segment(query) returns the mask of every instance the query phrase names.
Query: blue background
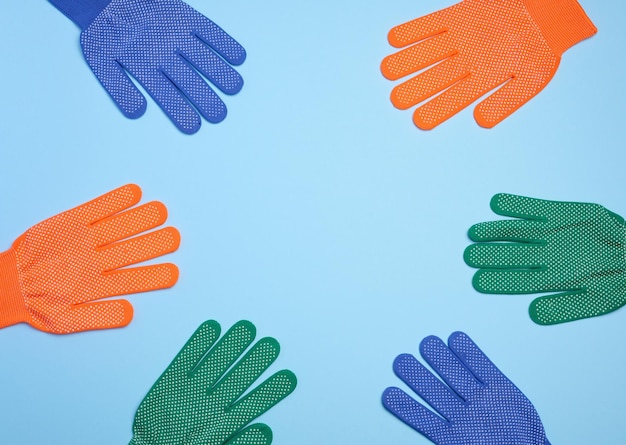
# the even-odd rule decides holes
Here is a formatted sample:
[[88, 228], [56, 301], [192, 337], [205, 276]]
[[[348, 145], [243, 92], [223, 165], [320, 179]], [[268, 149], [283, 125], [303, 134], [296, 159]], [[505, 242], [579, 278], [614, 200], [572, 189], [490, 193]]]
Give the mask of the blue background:
[[230, 115], [219, 125], [205, 123], [193, 137], [180, 133], [150, 99], [145, 116], [135, 121], [124, 118], [83, 61], [77, 27], [45, 1], [3, 2], [0, 20], [2, 106], [0, 110], [0, 209], [0, 246], [4, 249], [30, 226], [129, 182], [142, 186], [145, 201], [159, 199], [169, 208], [169, 222], [183, 234], [180, 250], [164, 258], [180, 266], [180, 281], [172, 289], [130, 296], [136, 316], [127, 328], [59, 336], [43, 333], [24, 324], [0, 330], [0, 419], [2, 444], [127, 444], [135, 411], [145, 394], [197, 326], [206, 319], [219, 320], [224, 330], [239, 319], [251, 319], [261, 336], [275, 336], [283, 346], [273, 370], [292, 368], [300, 382], [294, 394], [260, 418], [274, 429], [274, 444], [425, 444], [430, 442], [383, 410], [379, 396], [386, 386], [399, 384], [390, 367], [396, 354], [417, 353], [420, 340], [431, 333], [445, 338], [454, 330], [465, 330], [535, 405], [553, 444], [623, 444], [626, 391], [621, 379], [626, 373], [626, 309], [597, 318], [548, 327], [536, 326], [526, 314], [532, 296], [483, 295], [471, 288], [472, 270], [461, 259], [470, 225], [495, 218], [488, 201], [498, 191], [549, 199], [595, 202], [625, 216], [623, 106], [626, 96], [623, 85], [624, 1], [580, 2], [600, 32], [566, 52], [555, 78], [542, 93], [491, 131], [476, 126], [470, 108], [428, 133], [411, 123], [411, 111], [397, 111], [388, 100], [393, 84], [380, 75], [379, 62], [393, 51], [385, 37], [391, 27], [453, 3], [433, 0], [292, 2], [284, 0], [217, 2], [189, 0], [190, 4], [220, 25], [246, 47], [248, 58], [239, 70], [246, 82], [240, 95], [225, 98]]

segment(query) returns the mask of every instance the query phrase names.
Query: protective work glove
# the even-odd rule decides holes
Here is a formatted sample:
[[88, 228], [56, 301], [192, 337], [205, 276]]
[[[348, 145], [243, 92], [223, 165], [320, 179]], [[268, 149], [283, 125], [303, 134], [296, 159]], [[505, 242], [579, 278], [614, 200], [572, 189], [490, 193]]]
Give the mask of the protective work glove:
[[508, 194], [496, 194], [491, 201], [491, 208], [495, 213], [517, 219], [479, 223], [470, 228], [468, 237], [479, 243], [468, 246], [464, 253], [466, 264], [481, 269], [474, 274], [473, 285], [479, 292], [506, 294], [554, 293], [534, 299], [530, 306], [530, 316], [536, 323], [545, 325], [565, 322], [601, 315], [615, 310], [626, 304], [626, 225], [623, 218], [599, 205], [586, 203], [549, 201]]
[[211, 320], [204, 323], [199, 327], [151, 389], [138, 408], [133, 427], [133, 437], [129, 445], [269, 445], [272, 441], [272, 431], [267, 425], [259, 423], [249, 423], [286, 397], [295, 389], [297, 383], [295, 375], [289, 370], [278, 371], [250, 391], [251, 386], [265, 372], [278, 356], [280, 347], [276, 340], [268, 337], [260, 340], [246, 352], [257, 334], [254, 325], [247, 321], [238, 322], [220, 338], [220, 324]]
[[395, 360], [393, 366], [395, 374], [432, 408], [437, 414], [397, 387], [386, 388], [382, 397], [383, 406], [395, 416], [437, 445], [479, 444], [484, 445], [550, 445], [538, 414], [529, 400], [489, 359], [465, 333], [456, 332], [450, 335], [447, 347], [442, 340], [434, 336], [427, 337], [420, 343], [420, 352], [423, 358], [436, 372], [437, 376], [432, 373], [411, 354], [401, 354]]
[[8, 250], [0, 254], [0, 328], [24, 322], [42, 331], [59, 334], [64, 334], [88, 330], [115, 328], [127, 325], [132, 320], [133, 308], [128, 301], [121, 299], [99, 300], [109, 297], [170, 287], [178, 280], [178, 268], [172, 264], [157, 264], [130, 268], [126, 267], [172, 252], [178, 248], [180, 241], [179, 231], [171, 227], [143, 233], [163, 224], [168, 216], [165, 206], [159, 202], [151, 202], [132, 208], [141, 199], [141, 189], [135, 185], [126, 185], [71, 210], [59, 214], [33, 226], [17, 239]]
[[200, 115], [210, 122], [217, 123], [226, 117], [226, 105], [201, 76], [207, 79], [223, 93], [234, 94], [240, 91], [243, 85], [242, 77], [230, 66], [243, 64], [246, 54], [242, 46], [215, 24], [181, 0], [48, 0], [82, 29], [80, 40], [84, 55], [91, 69], [125, 116], [137, 119], [146, 111], [146, 99], [130, 79], [129, 74], [146, 90], [180, 130], [189, 134], [197, 132], [201, 125]]
[[[407, 109], [427, 100], [413, 114], [414, 124], [423, 130], [432, 129], [486, 94], [501, 86], [498, 90], [479, 103], [473, 112], [479, 126], [490, 128], [499, 123], [540, 92], [555, 74], [562, 54], [576, 43], [595, 34], [597, 30], [576, 0], [464, 0], [450, 7], [392, 28], [387, 37], [391, 45], [402, 50], [385, 58], [380, 66], [383, 74], [388, 80], [396, 80], [412, 75], [392, 90], [391, 101], [398, 109]], [[427, 68], [424, 72], [414, 75], [419, 71]]]

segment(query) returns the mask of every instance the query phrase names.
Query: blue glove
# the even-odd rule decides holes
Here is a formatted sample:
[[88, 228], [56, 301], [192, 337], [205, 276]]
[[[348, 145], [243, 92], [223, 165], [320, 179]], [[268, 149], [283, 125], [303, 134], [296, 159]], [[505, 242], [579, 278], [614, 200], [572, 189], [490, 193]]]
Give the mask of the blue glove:
[[202, 124], [198, 113], [213, 124], [222, 121], [226, 115], [226, 106], [201, 75], [225, 94], [234, 94], [240, 91], [243, 85], [243, 79], [229, 64], [238, 65], [244, 62], [246, 56], [244, 48], [219, 27], [181, 0], [48, 0], [82, 29], [81, 43], [86, 60], [94, 73], [124, 114], [130, 118], [138, 118], [144, 114], [146, 107], [146, 99], [129, 78], [128, 73], [148, 92], [181, 131], [194, 134]]
[[549, 445], [542, 423], [533, 405], [515, 385], [504, 376], [467, 335], [461, 332], [455, 332], [449, 337], [448, 346], [439, 338], [433, 336], [425, 337], [420, 346], [421, 355], [443, 380], [445, 385], [413, 356], [409, 354], [402, 354], [395, 359], [393, 368], [396, 375], [434, 409], [439, 415], [430, 410], [400, 389], [393, 387], [385, 389], [382, 399], [385, 408], [405, 423], [425, 436], [437, 445]]

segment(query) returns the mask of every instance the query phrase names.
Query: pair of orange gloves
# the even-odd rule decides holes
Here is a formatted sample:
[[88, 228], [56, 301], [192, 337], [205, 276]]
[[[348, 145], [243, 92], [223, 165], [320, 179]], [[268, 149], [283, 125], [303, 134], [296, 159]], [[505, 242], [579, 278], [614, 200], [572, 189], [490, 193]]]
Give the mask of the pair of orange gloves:
[[[382, 73], [391, 80], [417, 74], [392, 90], [392, 102], [400, 108], [408, 108], [425, 101], [414, 113], [414, 122], [421, 128], [433, 128], [483, 95], [499, 88], [476, 107], [475, 116], [480, 125], [491, 128], [537, 94], [554, 75], [562, 53], [577, 42], [594, 34], [596, 29], [576, 0], [465, 0], [453, 6], [394, 28], [389, 33], [390, 44], [405, 48], [382, 62]], [[0, 254], [0, 328], [24, 321], [41, 330], [58, 334], [126, 326], [132, 318], [132, 307], [128, 301], [109, 297], [170, 287], [177, 281], [178, 271], [175, 265], [166, 263], [144, 266], [133, 266], [176, 250], [180, 242], [179, 232], [171, 227], [153, 230], [165, 222], [167, 214], [164, 204], [152, 202], [138, 206], [142, 191], [136, 185], [126, 185], [87, 203], [37, 224], [17, 239], [9, 250]]]

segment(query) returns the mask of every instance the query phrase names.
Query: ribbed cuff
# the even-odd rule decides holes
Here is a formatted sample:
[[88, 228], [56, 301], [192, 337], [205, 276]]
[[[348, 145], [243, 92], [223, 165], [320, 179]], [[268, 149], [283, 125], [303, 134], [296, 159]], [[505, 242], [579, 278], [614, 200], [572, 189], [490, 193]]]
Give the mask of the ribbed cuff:
[[543, 35], [552, 49], [558, 54], [561, 55], [568, 49], [580, 41], [590, 37], [596, 33], [597, 29], [576, 0], [523, 0], [530, 14], [539, 27]]
[[24, 300], [20, 289], [15, 251], [12, 248], [0, 254], [0, 328], [2, 328], [22, 322], [28, 322], [29, 315], [24, 304]]
[[87, 28], [93, 21], [108, 5], [112, 0], [49, 0], [49, 2], [62, 12], [65, 15], [73, 21], [83, 30]]

